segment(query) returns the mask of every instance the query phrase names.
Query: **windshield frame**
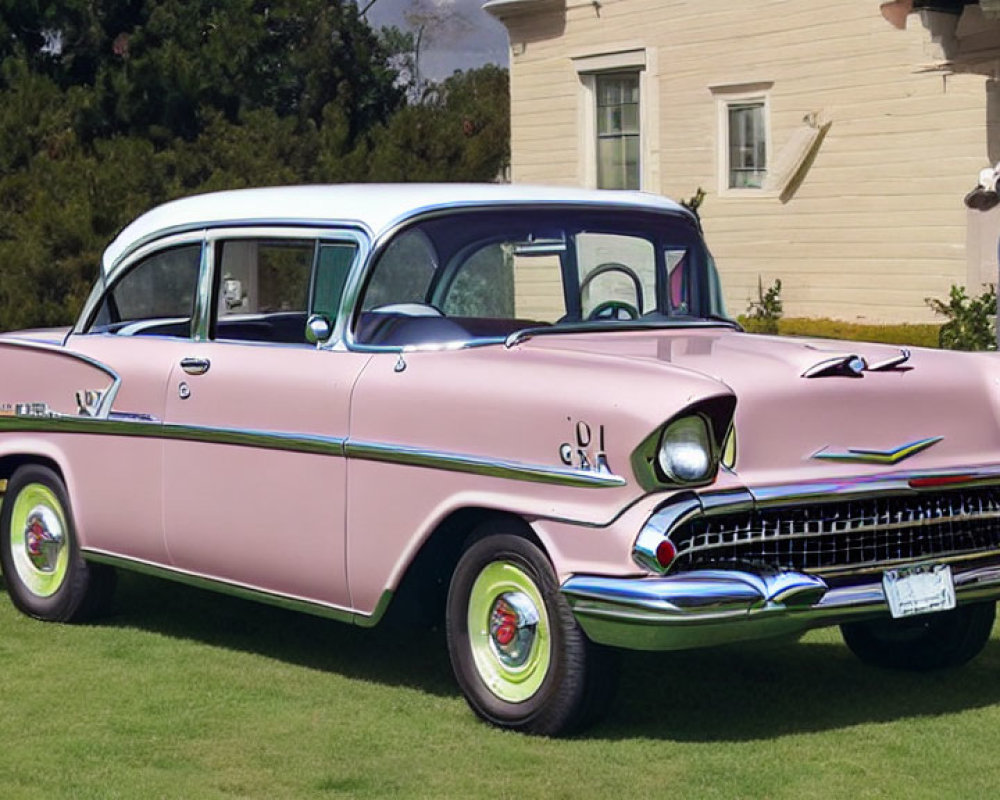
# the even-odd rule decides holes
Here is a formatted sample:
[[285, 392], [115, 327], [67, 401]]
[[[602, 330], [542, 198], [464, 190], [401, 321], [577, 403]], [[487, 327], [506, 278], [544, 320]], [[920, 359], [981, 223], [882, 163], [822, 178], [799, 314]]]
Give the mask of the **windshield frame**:
[[[701, 234], [700, 226], [694, 217], [682, 211], [595, 204], [530, 204], [526, 203], [439, 209], [410, 217], [379, 236], [365, 262], [362, 275], [352, 286], [351, 315], [346, 321], [343, 342], [349, 350], [383, 352], [454, 349], [492, 345], [506, 345], [541, 335], [726, 326], [741, 330], [737, 322], [711, 306], [718, 293], [712, 291], [714, 263]], [[470, 333], [463, 339], [411, 344], [389, 344], [358, 341], [358, 329], [370, 284], [386, 251], [408, 231], [453, 225], [460, 217], [465, 225], [482, 220], [495, 224], [501, 217], [508, 220], [516, 215], [518, 224], [533, 228], [552, 226], [552, 220], [560, 220], [568, 244], [561, 262], [562, 286], [567, 315], [555, 323], [524, 325], [501, 335], [480, 336]], [[615, 234], [633, 236], [651, 242], [655, 261], [655, 310], [633, 320], [603, 319], [581, 319], [580, 276], [573, 242], [580, 233]], [[461, 254], [485, 246], [492, 238], [486, 235], [452, 249], [439, 259], [424, 294], [429, 305], [445, 297], [465, 262]], [[666, 273], [666, 251], [683, 245], [692, 259], [689, 310], [681, 313], [669, 310], [669, 279]], [[498, 229], [492, 240], [499, 241], [511, 239], [511, 227]]]

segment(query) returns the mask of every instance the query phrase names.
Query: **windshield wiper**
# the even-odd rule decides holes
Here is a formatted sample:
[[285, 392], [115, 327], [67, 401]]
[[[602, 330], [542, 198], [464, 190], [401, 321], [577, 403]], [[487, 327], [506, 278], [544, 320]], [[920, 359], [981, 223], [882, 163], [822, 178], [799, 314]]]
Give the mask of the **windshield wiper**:
[[625, 332], [678, 327], [713, 327], [719, 324], [723, 324], [736, 330], [743, 331], [742, 327], [735, 321], [720, 315], [707, 315], [703, 317], [674, 317], [660, 316], [654, 319], [624, 320], [597, 320], [572, 323], [528, 327], [515, 331], [506, 337], [503, 344], [507, 349], [536, 336], [557, 334], [588, 333], [604, 330]]

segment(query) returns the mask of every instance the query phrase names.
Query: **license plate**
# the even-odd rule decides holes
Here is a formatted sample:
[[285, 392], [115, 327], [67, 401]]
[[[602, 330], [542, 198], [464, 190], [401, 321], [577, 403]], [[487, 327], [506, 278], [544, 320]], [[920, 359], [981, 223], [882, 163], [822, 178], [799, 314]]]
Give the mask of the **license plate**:
[[955, 591], [950, 566], [943, 564], [923, 564], [886, 570], [883, 576], [884, 593], [893, 618], [904, 617], [952, 609], [956, 606]]

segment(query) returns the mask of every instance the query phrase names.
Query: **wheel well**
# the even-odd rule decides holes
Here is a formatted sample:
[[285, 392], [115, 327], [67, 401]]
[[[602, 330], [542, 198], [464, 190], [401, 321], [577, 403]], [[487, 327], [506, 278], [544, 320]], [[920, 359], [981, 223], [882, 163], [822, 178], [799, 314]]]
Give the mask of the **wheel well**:
[[7, 482], [19, 467], [29, 464], [36, 464], [50, 468], [65, 482], [65, 478], [58, 463], [47, 457], [36, 455], [17, 454], [0, 457], [0, 497], [6, 490]]
[[446, 600], [452, 574], [474, 531], [488, 522], [495, 524], [508, 523], [512, 532], [519, 533], [544, 550], [543, 546], [528, 523], [518, 515], [493, 509], [472, 507], [461, 509], [451, 513], [436, 526], [404, 573], [388, 611], [387, 619], [410, 625], [415, 624], [436, 627], [443, 621]]

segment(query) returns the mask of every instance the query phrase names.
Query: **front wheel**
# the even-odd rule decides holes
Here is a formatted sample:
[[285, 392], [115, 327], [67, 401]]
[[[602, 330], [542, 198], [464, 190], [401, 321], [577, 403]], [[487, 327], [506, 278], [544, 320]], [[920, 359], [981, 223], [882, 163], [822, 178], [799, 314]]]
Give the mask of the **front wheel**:
[[557, 735], [575, 730], [594, 720], [606, 707], [614, 689], [615, 654], [590, 642], [578, 626], [566, 601], [560, 594], [553, 570], [543, 552], [524, 537], [503, 533], [481, 536], [465, 551], [454, 572], [448, 596], [446, 623], [449, 652], [455, 676], [471, 708], [483, 719], [500, 727], [541, 735]]
[[11, 600], [20, 611], [38, 619], [63, 622], [79, 620], [93, 613], [109, 601], [115, 574], [110, 568], [86, 563], [80, 554], [66, 489], [58, 475], [49, 468], [38, 465], [20, 467], [10, 478], [0, 511], [0, 565]]
[[961, 606], [952, 610], [899, 619], [885, 619], [845, 624], [841, 626], [843, 638], [853, 653], [865, 663], [886, 668], [920, 671], [961, 666], [978, 654], [989, 639], [995, 619], [996, 605], [993, 601]]

